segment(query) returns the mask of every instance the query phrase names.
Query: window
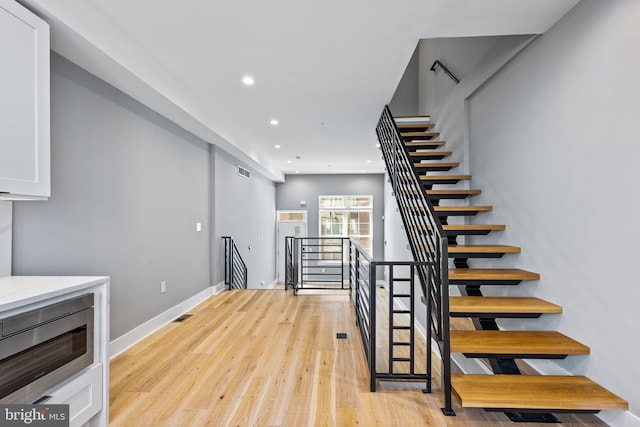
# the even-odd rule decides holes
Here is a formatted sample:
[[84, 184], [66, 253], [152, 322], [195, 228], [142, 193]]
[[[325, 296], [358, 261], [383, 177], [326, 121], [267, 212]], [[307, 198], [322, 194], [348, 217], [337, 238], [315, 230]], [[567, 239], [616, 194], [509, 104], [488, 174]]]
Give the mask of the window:
[[[372, 200], [373, 196], [319, 196], [319, 237], [349, 237], [354, 239], [368, 254], [372, 254], [372, 228], [371, 224], [372, 212]], [[336, 257], [326, 253], [321, 259], [333, 259]]]
[[307, 210], [301, 211], [278, 211], [278, 222], [307, 222]]

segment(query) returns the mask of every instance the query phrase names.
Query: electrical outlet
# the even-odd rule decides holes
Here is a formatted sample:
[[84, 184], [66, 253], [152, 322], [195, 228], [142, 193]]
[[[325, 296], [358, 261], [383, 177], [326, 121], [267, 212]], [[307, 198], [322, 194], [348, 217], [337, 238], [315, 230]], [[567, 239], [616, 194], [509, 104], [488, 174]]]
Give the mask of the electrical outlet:
[[161, 293], [165, 293], [166, 291], [166, 281], [161, 281], [160, 284], [160, 291]]
[[201, 232], [202, 230], [202, 223], [198, 222], [197, 224], [196, 222], [196, 230], [197, 232]]
[[260, 282], [262, 288], [263, 287], [264, 287], [265, 282], [263, 281]]

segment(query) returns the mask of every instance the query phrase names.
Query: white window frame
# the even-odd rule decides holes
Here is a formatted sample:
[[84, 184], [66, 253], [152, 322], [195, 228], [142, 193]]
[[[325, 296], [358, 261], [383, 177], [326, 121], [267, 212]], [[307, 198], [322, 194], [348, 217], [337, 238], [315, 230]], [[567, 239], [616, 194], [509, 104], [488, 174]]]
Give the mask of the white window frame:
[[[324, 238], [337, 238], [348, 237], [361, 238], [365, 237], [369, 238], [370, 244], [370, 248], [367, 248], [372, 252], [368, 255], [372, 255], [374, 244], [373, 215], [374, 198], [373, 195], [318, 195], [318, 236]], [[322, 211], [335, 211], [344, 212], [346, 217], [343, 228], [343, 232], [341, 236], [335, 235], [330, 235], [326, 236], [322, 235]], [[349, 236], [349, 227], [348, 220], [349, 212], [368, 212], [370, 221], [369, 228], [369, 235], [358, 234]], [[327, 208], [321, 207], [321, 200], [324, 198], [343, 198], [343, 207]], [[368, 198], [370, 201], [369, 206], [365, 207], [348, 207], [347, 203], [347, 199], [352, 197]]]

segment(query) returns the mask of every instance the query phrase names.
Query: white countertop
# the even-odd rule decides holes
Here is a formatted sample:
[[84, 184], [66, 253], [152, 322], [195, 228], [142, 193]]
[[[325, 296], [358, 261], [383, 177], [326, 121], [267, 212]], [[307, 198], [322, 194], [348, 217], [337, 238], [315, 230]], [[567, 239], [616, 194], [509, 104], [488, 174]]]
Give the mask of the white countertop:
[[11, 276], [0, 278], [0, 312], [9, 310], [32, 303], [55, 297], [78, 290], [85, 289], [103, 283], [108, 280], [108, 276]]

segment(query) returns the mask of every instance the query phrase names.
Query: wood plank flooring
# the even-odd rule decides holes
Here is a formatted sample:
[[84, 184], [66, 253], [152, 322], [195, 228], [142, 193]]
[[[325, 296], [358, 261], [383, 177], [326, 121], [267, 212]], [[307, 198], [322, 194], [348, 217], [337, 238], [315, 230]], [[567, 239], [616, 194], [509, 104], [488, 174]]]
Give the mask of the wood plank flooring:
[[[291, 291], [276, 290], [260, 291], [243, 290], [224, 292], [207, 300], [190, 312], [193, 316], [182, 323], [171, 323], [111, 361], [110, 410], [110, 426], [356, 426], [514, 426], [503, 414], [485, 412], [478, 409], [462, 409], [454, 398], [457, 417], [445, 417], [441, 415], [442, 397], [437, 379], [434, 394], [426, 394], [403, 383], [386, 383], [374, 393], [368, 391], [368, 370], [349, 295], [301, 294], [294, 298]], [[606, 425], [591, 415], [559, 415], [565, 425]], [[336, 332], [347, 332], [348, 339], [336, 339]], [[377, 316], [385, 316], [383, 308]], [[424, 352], [417, 359], [424, 360]]]

